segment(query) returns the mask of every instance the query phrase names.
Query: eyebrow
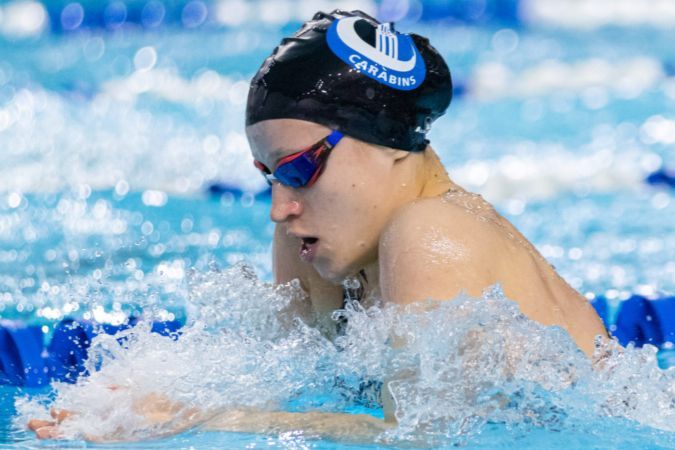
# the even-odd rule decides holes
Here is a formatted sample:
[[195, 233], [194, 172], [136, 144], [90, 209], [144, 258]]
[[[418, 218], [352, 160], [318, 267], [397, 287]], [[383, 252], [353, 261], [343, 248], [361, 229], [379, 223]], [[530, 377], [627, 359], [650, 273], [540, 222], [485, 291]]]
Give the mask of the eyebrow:
[[260, 160], [253, 158], [259, 162], [265, 166], [268, 170], [273, 171], [281, 158], [282, 158], [285, 152], [292, 151], [290, 150], [285, 150], [282, 148], [275, 148], [274, 150], [270, 151], [268, 155], [268, 159], [274, 163], [271, 167], [264, 163]]
[[286, 153], [293, 150], [289, 149], [286, 149], [279, 147], [276, 148], [270, 152], [270, 156], [275, 160], [281, 159], [285, 153]]
[[291, 149], [292, 148], [286, 148], [278, 147], [270, 151], [269, 156], [270, 160], [274, 161], [274, 166], [267, 169], [273, 170], [281, 159], [285, 156], [299, 152], [307, 149], [317, 143], [314, 143], [304, 147]]
[[269, 153], [270, 160], [274, 161], [274, 165], [275, 167], [282, 158], [291, 154], [296, 153], [305, 149], [306, 148], [299, 149], [295, 149], [278, 147], [273, 150]]
[[277, 148], [273, 150], [268, 154], [268, 159], [273, 162], [273, 166], [272, 169], [276, 166], [281, 158], [283, 158], [284, 154], [291, 150], [285, 150], [281, 148]]

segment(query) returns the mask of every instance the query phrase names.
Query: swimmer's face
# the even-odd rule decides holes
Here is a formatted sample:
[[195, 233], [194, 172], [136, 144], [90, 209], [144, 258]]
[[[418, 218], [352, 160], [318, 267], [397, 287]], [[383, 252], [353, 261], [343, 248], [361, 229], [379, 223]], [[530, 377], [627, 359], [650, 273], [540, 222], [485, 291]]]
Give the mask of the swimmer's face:
[[[280, 225], [291, 235], [298, 239], [298, 251], [301, 258], [312, 265], [323, 278], [337, 283], [377, 260], [377, 251], [380, 234], [398, 206], [406, 201], [409, 183], [414, 182], [414, 174], [403, 162], [411, 153], [372, 145], [345, 136], [332, 150], [321, 175], [311, 187], [294, 188], [275, 182], [272, 187], [271, 219]], [[291, 119], [276, 119], [263, 121], [248, 127], [246, 131], [254, 159], [274, 171], [280, 159], [316, 143], [331, 133], [329, 128], [314, 123]]]

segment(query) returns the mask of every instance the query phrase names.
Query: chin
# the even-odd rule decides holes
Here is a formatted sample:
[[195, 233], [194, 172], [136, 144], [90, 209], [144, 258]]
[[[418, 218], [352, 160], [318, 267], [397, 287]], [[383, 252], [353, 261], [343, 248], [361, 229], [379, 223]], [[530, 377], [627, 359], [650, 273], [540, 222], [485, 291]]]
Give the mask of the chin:
[[341, 284], [350, 272], [347, 267], [341, 267], [329, 260], [324, 259], [313, 262], [313, 266], [318, 273], [322, 279], [329, 281], [335, 284]]

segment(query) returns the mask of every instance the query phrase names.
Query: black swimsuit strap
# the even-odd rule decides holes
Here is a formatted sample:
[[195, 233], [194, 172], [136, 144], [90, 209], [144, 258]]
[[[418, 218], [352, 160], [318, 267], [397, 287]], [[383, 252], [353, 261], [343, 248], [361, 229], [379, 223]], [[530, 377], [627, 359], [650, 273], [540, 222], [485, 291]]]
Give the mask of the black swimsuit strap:
[[[364, 269], [358, 272], [358, 278], [347, 280], [343, 283], [343, 297], [341, 310], [344, 310], [350, 302], [360, 302], [363, 298], [367, 279]], [[347, 324], [347, 317], [343, 314], [339, 314], [338, 317], [336, 326], [338, 335], [343, 335]]]
[[349, 301], [355, 301], [359, 302], [363, 299], [365, 288], [365, 284], [367, 283], [367, 279], [364, 269], [358, 272], [358, 277], [350, 280], [346, 280], [343, 284], [343, 297], [342, 310], [346, 307]]

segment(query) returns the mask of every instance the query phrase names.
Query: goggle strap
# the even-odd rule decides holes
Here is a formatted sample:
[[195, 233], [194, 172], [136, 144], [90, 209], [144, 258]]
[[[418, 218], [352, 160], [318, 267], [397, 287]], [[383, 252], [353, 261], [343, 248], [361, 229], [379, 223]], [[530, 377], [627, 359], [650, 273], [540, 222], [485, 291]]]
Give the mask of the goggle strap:
[[310, 148], [311, 149], [302, 150], [287, 156], [281, 159], [277, 164], [277, 168], [282, 165], [290, 162], [296, 159], [304, 154], [308, 151], [312, 149]]
[[328, 144], [329, 144], [331, 148], [335, 146], [344, 136], [340, 131], [336, 130], [335, 130], [325, 139]]
[[271, 174], [271, 171], [263, 164], [260, 161], [254, 160], [254, 166], [264, 174]]
[[305, 186], [309, 187], [313, 185], [319, 176], [322, 171], [322, 169], [318, 169], [320, 170], [316, 170], [312, 177], [308, 181], [305, 185]]

